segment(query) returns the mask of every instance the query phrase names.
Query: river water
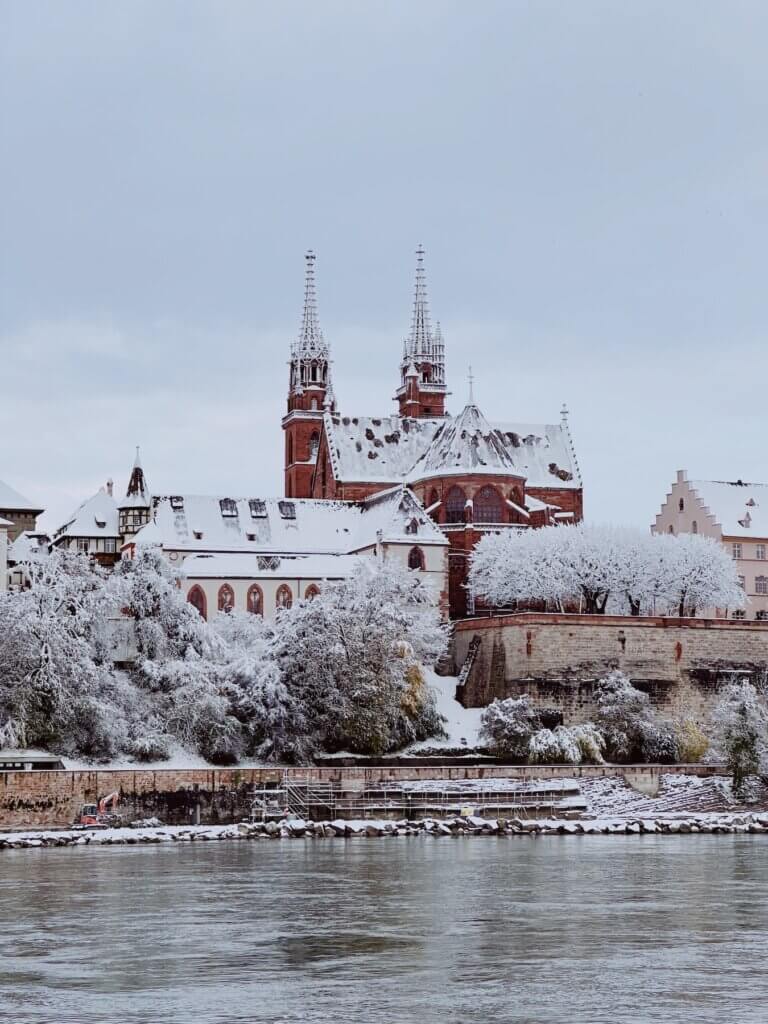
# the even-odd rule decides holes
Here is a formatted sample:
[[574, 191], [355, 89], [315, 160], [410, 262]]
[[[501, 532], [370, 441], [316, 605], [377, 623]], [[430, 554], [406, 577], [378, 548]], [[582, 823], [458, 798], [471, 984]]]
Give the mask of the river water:
[[657, 836], [653, 837], [436, 838], [268, 841], [2, 852], [0, 859], [0, 1022], [14, 1024], [121, 1023], [340, 1022], [344, 1024], [507, 1022], [590, 1024], [629, 1022], [766, 1022], [768, 1016], [768, 844], [763, 836]]

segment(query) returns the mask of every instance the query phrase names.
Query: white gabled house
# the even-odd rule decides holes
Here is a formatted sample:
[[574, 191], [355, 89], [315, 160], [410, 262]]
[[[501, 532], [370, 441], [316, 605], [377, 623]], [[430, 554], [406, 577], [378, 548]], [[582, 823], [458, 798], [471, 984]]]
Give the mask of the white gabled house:
[[408, 488], [400, 485], [358, 502], [242, 497], [167, 495], [152, 498], [152, 520], [123, 545], [123, 557], [132, 557], [141, 545], [158, 545], [173, 566], [180, 568], [187, 597], [204, 617], [234, 609], [253, 612], [271, 618], [279, 607], [290, 607], [295, 601], [311, 597], [329, 580], [343, 579], [353, 573], [359, 557], [373, 557], [393, 561], [422, 573], [435, 598], [447, 613], [447, 540]]
[[654, 533], [692, 533], [710, 537], [722, 543], [734, 561], [748, 600], [746, 609], [733, 612], [733, 618], [768, 619], [768, 485], [738, 481], [689, 480], [686, 471], [679, 470], [652, 528]]

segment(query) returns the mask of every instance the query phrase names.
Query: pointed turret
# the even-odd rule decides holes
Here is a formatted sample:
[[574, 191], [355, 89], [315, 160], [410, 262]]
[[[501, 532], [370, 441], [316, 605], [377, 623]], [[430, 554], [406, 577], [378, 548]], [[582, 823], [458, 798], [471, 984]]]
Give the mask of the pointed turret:
[[[403, 356], [400, 367], [400, 385], [395, 396], [400, 404], [400, 415], [412, 417], [436, 417], [445, 415], [445, 399], [446, 395], [444, 345], [439, 325], [433, 333], [431, 326], [427, 293], [423, 246], [419, 246], [416, 252], [417, 259], [413, 306], [410, 331], [404, 342]], [[418, 384], [415, 395], [409, 379], [413, 374], [415, 368]]]
[[319, 325], [315, 276], [315, 253], [310, 250], [305, 254], [305, 280], [303, 309], [299, 333], [290, 350], [290, 369], [287, 413], [282, 422], [285, 433], [285, 497], [307, 497], [311, 495], [312, 479], [319, 446], [324, 411], [335, 412], [335, 400], [331, 382], [330, 351]]
[[151, 498], [142, 466], [138, 445], [125, 496], [118, 505], [119, 517], [119, 530], [125, 540], [133, 535], [140, 529], [149, 522], [151, 511]]

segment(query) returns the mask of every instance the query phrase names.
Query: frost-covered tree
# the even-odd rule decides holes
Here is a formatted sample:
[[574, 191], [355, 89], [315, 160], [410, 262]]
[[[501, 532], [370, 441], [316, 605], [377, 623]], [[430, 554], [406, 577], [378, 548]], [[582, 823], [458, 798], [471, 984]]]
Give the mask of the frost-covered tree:
[[653, 711], [648, 695], [634, 687], [628, 677], [620, 671], [613, 671], [596, 685], [595, 695], [597, 707], [595, 724], [605, 739], [606, 750], [611, 760], [622, 762], [634, 761], [671, 763], [677, 760], [677, 743], [674, 729], [670, 723], [660, 720]]
[[516, 698], [496, 699], [483, 710], [481, 718], [480, 738], [487, 741], [493, 753], [501, 757], [509, 757], [522, 760], [528, 757], [530, 740], [541, 724], [539, 712], [534, 708], [527, 695]]
[[[319, 748], [377, 754], [396, 749], [408, 742], [440, 734], [441, 722], [420, 666], [433, 664], [446, 649], [447, 635], [430, 592], [416, 574], [391, 565], [361, 560], [355, 573], [347, 580], [326, 585], [320, 595], [278, 614], [269, 646], [281, 686], [290, 703], [281, 705], [290, 716], [299, 708], [304, 721], [304, 736], [295, 735], [292, 744], [300, 740], [303, 753]], [[293, 752], [274, 749], [277, 756]]]
[[575, 526], [556, 526], [535, 530], [485, 534], [472, 555], [469, 577], [470, 591], [493, 606], [503, 606], [515, 602], [543, 602], [554, 610], [577, 609], [589, 614], [611, 612], [634, 615], [660, 613], [691, 615], [706, 607], [742, 608], [745, 599], [732, 561], [714, 540], [694, 535], [658, 536], [628, 529], [580, 524]]
[[746, 683], [730, 683], [722, 692], [721, 698], [712, 715], [716, 737], [732, 776], [733, 793], [740, 794], [747, 776], [757, 774], [768, 743], [768, 716], [764, 702], [753, 685]]

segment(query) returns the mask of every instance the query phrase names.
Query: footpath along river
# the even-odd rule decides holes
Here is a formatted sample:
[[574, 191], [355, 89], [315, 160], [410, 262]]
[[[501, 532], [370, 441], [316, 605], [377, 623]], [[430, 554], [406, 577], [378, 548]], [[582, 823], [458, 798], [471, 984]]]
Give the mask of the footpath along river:
[[378, 1024], [497, 1022], [592, 1024], [633, 1022], [765, 1022], [768, 1018], [768, 837], [729, 836], [548, 837], [537, 839], [416, 837], [404, 840], [333, 840], [4, 851], [0, 857], [0, 1021], [4, 1024], [158, 1024], [233, 1024], [239, 1022]]

